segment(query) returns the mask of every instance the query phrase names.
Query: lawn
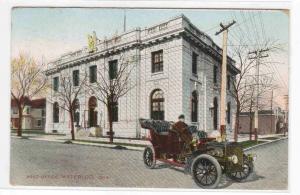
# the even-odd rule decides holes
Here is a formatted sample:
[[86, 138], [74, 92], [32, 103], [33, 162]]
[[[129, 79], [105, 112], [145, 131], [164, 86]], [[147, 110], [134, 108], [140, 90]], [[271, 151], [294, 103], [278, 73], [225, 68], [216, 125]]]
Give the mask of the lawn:
[[240, 143], [244, 149], [247, 148], [251, 147], [255, 145], [262, 144], [260, 143], [264, 143], [267, 141], [258, 141], [250, 140], [252, 141], [248, 140], [246, 141], [240, 142]]
[[[115, 145], [126, 146], [141, 147], [146, 147], [147, 145], [140, 144], [124, 143], [116, 142], [111, 143]], [[109, 142], [105, 141], [99, 141], [83, 140], [74, 140], [76, 141], [88, 143], [92, 143], [105, 144], [110, 144]]]
[[271, 140], [276, 140], [280, 138], [278, 137], [264, 137], [266, 138], [262, 138], [260, 139]]

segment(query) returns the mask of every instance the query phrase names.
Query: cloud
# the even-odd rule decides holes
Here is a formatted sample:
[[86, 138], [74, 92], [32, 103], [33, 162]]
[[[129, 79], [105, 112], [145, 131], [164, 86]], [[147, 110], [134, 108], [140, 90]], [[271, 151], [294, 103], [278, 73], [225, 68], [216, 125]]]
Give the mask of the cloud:
[[85, 43], [84, 42], [72, 41], [69, 40], [67, 41], [62, 40], [62, 41], [47, 39], [26, 39], [24, 40], [12, 40], [11, 53], [11, 57], [15, 57], [19, 55], [19, 53], [26, 53], [38, 60], [43, 58], [48, 62], [60, 57], [62, 54], [78, 50], [84, 47]]

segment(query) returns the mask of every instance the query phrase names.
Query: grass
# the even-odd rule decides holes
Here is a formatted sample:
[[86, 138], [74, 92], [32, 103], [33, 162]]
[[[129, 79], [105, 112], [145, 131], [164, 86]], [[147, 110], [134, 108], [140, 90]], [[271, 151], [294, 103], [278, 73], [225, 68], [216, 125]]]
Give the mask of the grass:
[[250, 140], [252, 141], [248, 140], [247, 141], [239, 142], [242, 146], [242, 148], [245, 148], [243, 149], [248, 148], [262, 143], [265, 143], [265, 141], [258, 141]]
[[272, 140], [276, 140], [280, 138], [278, 137], [264, 137], [266, 138], [261, 138], [259, 139]]
[[[127, 143], [113, 142], [112, 144], [116, 145], [125, 146], [140, 147], [145, 147], [148, 145], [140, 144], [135, 144]], [[111, 143], [103, 141], [99, 141], [83, 140], [77, 140], [79, 139], [75, 140], [76, 141], [88, 143], [92, 143], [105, 144], [109, 144], [107, 145], [111, 144]]]

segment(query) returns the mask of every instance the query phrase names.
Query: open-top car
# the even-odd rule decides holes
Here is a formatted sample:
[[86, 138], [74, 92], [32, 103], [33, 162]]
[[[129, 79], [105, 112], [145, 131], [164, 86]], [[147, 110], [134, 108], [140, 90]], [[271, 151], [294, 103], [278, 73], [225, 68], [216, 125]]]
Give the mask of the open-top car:
[[[225, 174], [233, 180], [237, 181], [241, 181], [247, 178], [253, 170], [253, 156], [245, 154], [240, 144], [236, 142], [221, 141], [214, 138], [209, 138], [204, 131], [198, 131], [196, 126], [191, 126], [185, 125], [181, 126], [171, 122], [158, 120], [146, 119], [140, 119], [141, 128], [149, 129], [150, 133], [148, 139], [152, 144], [144, 149], [143, 158], [146, 167], [155, 169], [156, 161], [164, 162], [179, 167], [183, 167], [186, 173], [191, 174], [196, 184], [203, 188], [216, 188], [220, 181], [222, 174]], [[193, 139], [187, 139], [190, 135]]]

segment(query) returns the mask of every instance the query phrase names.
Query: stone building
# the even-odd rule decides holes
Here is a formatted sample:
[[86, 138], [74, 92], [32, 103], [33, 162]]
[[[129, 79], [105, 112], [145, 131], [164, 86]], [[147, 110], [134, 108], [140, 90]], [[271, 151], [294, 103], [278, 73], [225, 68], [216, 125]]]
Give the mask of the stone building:
[[[54, 86], [59, 83], [59, 73], [63, 71], [75, 75], [82, 72], [88, 72], [90, 84], [97, 79], [96, 70], [101, 68], [104, 64], [114, 65], [119, 63], [120, 56], [125, 57], [133, 68], [130, 77], [130, 81], [134, 87], [124, 96], [119, 99], [114, 108], [114, 121], [113, 126], [116, 137], [143, 137], [147, 131], [140, 128], [138, 118], [148, 118], [175, 121], [180, 114], [184, 114], [188, 123], [196, 125], [202, 130], [211, 131], [219, 128], [219, 122], [220, 78], [222, 54], [222, 49], [214, 43], [210, 37], [200, 30], [184, 15], [181, 15], [144, 29], [137, 28], [106, 40], [97, 40], [96, 50], [90, 53], [88, 47], [64, 55], [50, 63], [46, 73]], [[107, 112], [103, 104], [87, 92], [83, 92], [78, 99], [78, 115], [75, 122], [79, 126], [87, 130], [94, 126], [100, 126], [105, 136], [108, 129]], [[55, 91], [52, 90], [48, 97], [46, 132], [54, 131], [68, 133], [70, 127], [68, 113], [58, 107], [60, 103], [55, 96]], [[235, 102], [228, 91], [227, 99], [227, 127], [229, 134], [235, 121], [232, 117], [235, 110]], [[228, 89], [232, 90], [231, 82], [239, 72], [232, 59], [228, 56]]]

